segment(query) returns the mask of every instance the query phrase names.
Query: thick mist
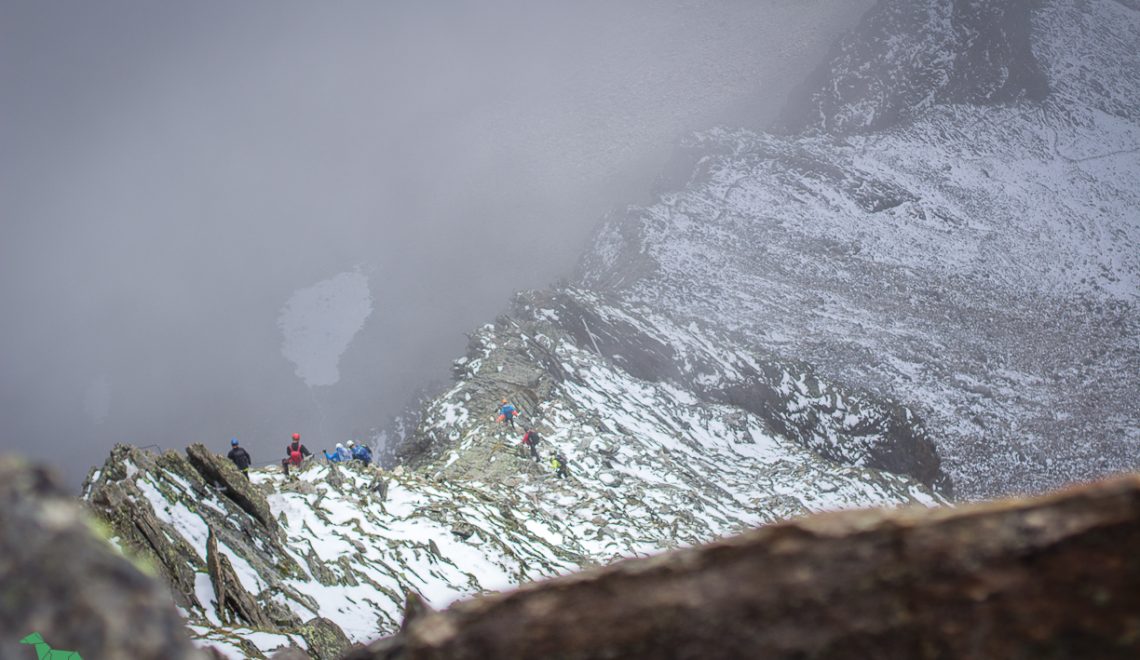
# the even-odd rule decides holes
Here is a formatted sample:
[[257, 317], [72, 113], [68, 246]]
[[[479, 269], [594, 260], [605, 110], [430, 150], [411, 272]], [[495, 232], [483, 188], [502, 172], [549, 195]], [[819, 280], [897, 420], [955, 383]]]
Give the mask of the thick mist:
[[[0, 448], [54, 463], [73, 485], [118, 442], [175, 447], [199, 441], [224, 452], [232, 435], [242, 439], [258, 464], [280, 456], [289, 433], [298, 430], [313, 451], [364, 433], [401, 409], [417, 389], [446, 378], [449, 361], [463, 353], [464, 332], [495, 317], [515, 290], [542, 286], [570, 272], [598, 218], [615, 205], [644, 202], [679, 136], [719, 124], [764, 127], [790, 90], [819, 62], [836, 33], [854, 24], [869, 0], [633, 0], [622, 2], [499, 0], [491, 2], [261, 3], [11, 2], [0, 5], [0, 355]], [[341, 357], [336, 383], [308, 387], [284, 354], [279, 318], [293, 293], [348, 272], [368, 284], [369, 312]]]

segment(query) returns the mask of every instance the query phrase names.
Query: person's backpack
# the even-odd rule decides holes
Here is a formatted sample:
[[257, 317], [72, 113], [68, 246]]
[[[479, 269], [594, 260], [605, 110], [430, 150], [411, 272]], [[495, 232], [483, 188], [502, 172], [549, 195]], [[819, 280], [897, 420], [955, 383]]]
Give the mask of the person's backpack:
[[303, 458], [303, 456], [299, 445], [292, 445], [290, 448], [290, 462], [294, 465], [301, 465]]

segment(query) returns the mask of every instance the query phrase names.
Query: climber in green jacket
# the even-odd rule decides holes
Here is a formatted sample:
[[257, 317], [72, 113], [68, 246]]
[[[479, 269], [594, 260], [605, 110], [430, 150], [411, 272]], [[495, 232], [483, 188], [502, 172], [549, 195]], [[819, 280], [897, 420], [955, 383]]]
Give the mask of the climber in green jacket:
[[561, 479], [569, 476], [567, 465], [568, 462], [565, 456], [560, 451], [551, 458], [551, 466], [555, 471], [557, 477]]

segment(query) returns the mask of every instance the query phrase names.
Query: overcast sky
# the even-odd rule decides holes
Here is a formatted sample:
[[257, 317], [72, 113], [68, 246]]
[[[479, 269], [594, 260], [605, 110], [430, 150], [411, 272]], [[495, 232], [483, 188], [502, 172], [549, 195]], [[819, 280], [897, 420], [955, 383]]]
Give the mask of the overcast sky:
[[[870, 2], [851, 0], [699, 0], [394, 2], [49, 2], [8, 0], [0, 4], [0, 420], [0, 448], [53, 462], [73, 485], [119, 441], [176, 448], [198, 440], [224, 451], [231, 435], [241, 437], [259, 463], [277, 456], [294, 429], [316, 450], [383, 424], [418, 387], [446, 376], [449, 361], [463, 353], [466, 331], [495, 318], [515, 290], [543, 286], [570, 272], [599, 216], [622, 203], [644, 203], [676, 140], [687, 131], [722, 125], [762, 128], [794, 85], [820, 60], [835, 34], [854, 23]], [[353, 311], [364, 322], [340, 356], [339, 381], [310, 387], [286, 355], [279, 319], [294, 293], [341, 276], [363, 287], [370, 309]]]

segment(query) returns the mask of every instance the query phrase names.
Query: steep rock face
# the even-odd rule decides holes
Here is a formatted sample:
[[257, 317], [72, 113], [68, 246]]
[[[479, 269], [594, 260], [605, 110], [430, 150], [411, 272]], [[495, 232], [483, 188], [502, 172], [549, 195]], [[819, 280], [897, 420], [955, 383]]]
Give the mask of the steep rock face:
[[192, 647], [166, 587], [117, 552], [101, 537], [99, 528], [44, 470], [7, 458], [0, 461], [0, 659], [34, 657], [34, 650], [17, 642], [36, 631], [54, 648], [75, 651], [88, 658], [148, 658], [197, 659], [206, 657]]
[[[423, 463], [445, 463], [438, 473], [455, 478], [518, 480], [515, 472], [487, 475], [496, 452], [513, 452], [524, 426], [534, 426], [552, 445], [544, 451], [561, 450], [590, 479], [634, 480], [640, 497], [653, 499], [654, 486], [668, 484], [670, 474], [683, 475], [686, 485], [703, 487], [714, 500], [727, 471], [741, 469], [741, 485], [768, 472], [768, 465], [751, 462], [770, 451], [787, 453], [786, 460], [810, 471], [840, 470], [842, 465], [888, 469], [933, 484], [944, 485], [936, 454], [918, 419], [909, 410], [822, 382], [808, 367], [748, 351], [730, 335], [678, 325], [651, 310], [611, 304], [602, 296], [579, 289], [519, 294], [514, 311], [473, 335], [468, 355], [456, 364], [461, 376], [456, 385], [426, 407], [417, 434], [408, 441]], [[499, 398], [506, 397], [524, 411], [515, 432], [495, 422]], [[794, 510], [773, 511], [765, 520], [777, 520]], [[803, 488], [803, 498], [814, 499], [811, 486]], [[874, 472], [864, 473], [873, 482], [881, 477]], [[662, 484], [649, 475], [661, 473]]]
[[346, 660], [407, 660], [433, 658], [805, 658], [1134, 658], [1140, 651], [1140, 561], [1133, 552], [1140, 540], [1140, 478], [1130, 477], [1043, 498], [956, 509], [840, 512], [819, 515], [771, 526], [725, 541], [648, 559], [634, 560], [463, 603], [418, 618], [397, 636], [346, 656]]
[[567, 334], [580, 349], [591, 349], [637, 379], [650, 382], [670, 382], [696, 395], [704, 403], [728, 405], [760, 417], [767, 428], [837, 463], [865, 466], [913, 477], [948, 494], [950, 482], [940, 470], [940, 460], [920, 421], [910, 410], [891, 402], [879, 400], [865, 392], [854, 392], [822, 380], [809, 365], [780, 359], [776, 356], [752, 353], [736, 337], [698, 326], [683, 328], [646, 309], [621, 309], [605, 302], [605, 297], [572, 290], [535, 294], [520, 305], [520, 313], [553, 323], [542, 331], [552, 335], [555, 326]]
[[[1140, 435], [1134, 395], [1140, 388], [1140, 308], [1140, 196], [1134, 183], [1140, 175], [1140, 124], [1134, 115], [1140, 93], [1140, 54], [1133, 44], [1140, 29], [1140, 12], [1115, 1], [1042, 3], [1028, 14], [1031, 46], [1051, 90], [1046, 100], [997, 105], [933, 102], [905, 125], [862, 135], [774, 135], [718, 130], [696, 135], [688, 142], [691, 179], [650, 206], [612, 215], [601, 227], [581, 267], [579, 284], [627, 304], [660, 310], [679, 326], [691, 324], [740, 337], [751, 351], [808, 363], [826, 380], [900, 401], [921, 415], [959, 495], [971, 498], [1050, 489], [1071, 481], [1140, 466], [1134, 447]], [[995, 3], [944, 2], [915, 5], [951, 14], [967, 4], [994, 10]], [[855, 60], [841, 72], [859, 70]]]
[[815, 127], [837, 135], [881, 130], [922, 115], [938, 104], [992, 104], [1044, 99], [1049, 87], [1030, 47], [1031, 11], [1038, 0], [882, 0], [866, 14], [858, 28], [837, 43], [825, 62], [790, 100], [777, 124], [778, 131], [795, 133]]

